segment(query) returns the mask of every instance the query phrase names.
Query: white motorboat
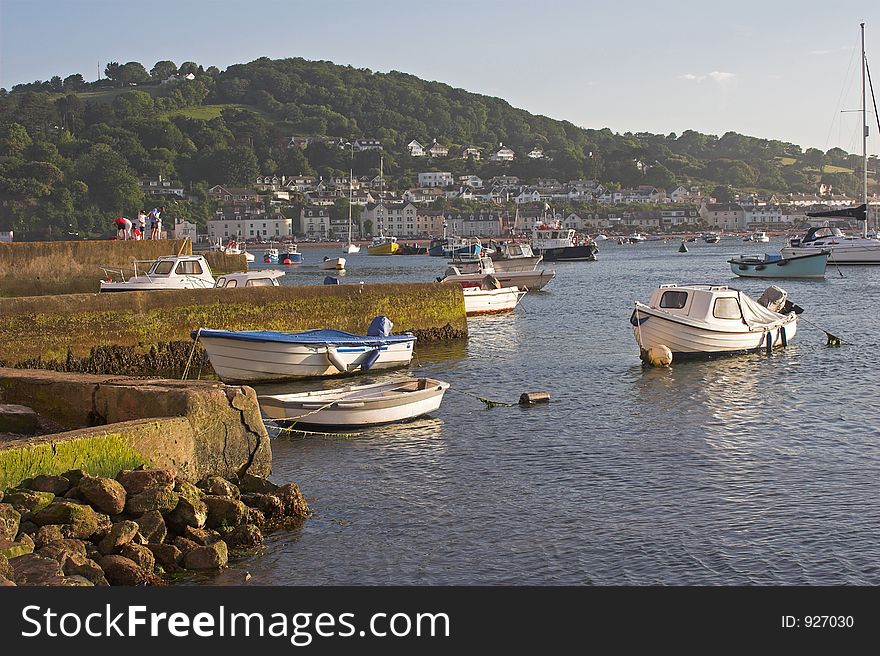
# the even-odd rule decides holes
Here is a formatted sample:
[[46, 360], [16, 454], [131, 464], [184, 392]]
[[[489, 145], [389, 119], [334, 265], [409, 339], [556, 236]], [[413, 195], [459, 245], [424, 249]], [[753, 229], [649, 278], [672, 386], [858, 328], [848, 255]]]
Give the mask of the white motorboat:
[[216, 279], [215, 288], [259, 287], [270, 286], [280, 286], [279, 279], [285, 275], [285, 271], [274, 269], [264, 269], [244, 272], [236, 272], [222, 275]]
[[359, 253], [361, 249], [359, 245], [352, 243], [347, 243], [343, 250], [343, 254], [354, 254]]
[[[100, 281], [100, 292], [151, 291], [173, 289], [206, 289], [215, 287], [215, 281], [207, 262], [202, 255], [186, 255], [182, 256], [162, 256], [154, 260], [134, 262], [134, 275], [126, 280], [123, 270], [106, 267], [99, 267], [105, 272], [105, 278]], [[139, 265], [145, 265], [144, 272], [139, 274]], [[121, 280], [114, 280], [117, 276]]]
[[[829, 252], [828, 259], [835, 264], [880, 264], [880, 240], [867, 237], [847, 236], [839, 228], [823, 226], [811, 228], [803, 238], [794, 238], [789, 241], [789, 245], [781, 249], [782, 255], [787, 258], [796, 257], [814, 253]], [[854, 208], [855, 212], [867, 213], [864, 205], [860, 208]], [[827, 216], [829, 213], [807, 214], [811, 216]]]
[[706, 243], [712, 244], [719, 243], [721, 238], [719, 234], [712, 232], [714, 233], [706, 233], [702, 235], [702, 240]]
[[598, 246], [590, 239], [581, 240], [574, 229], [562, 229], [558, 221], [551, 224], [542, 223], [534, 226], [532, 230], [532, 245], [535, 251], [541, 254], [546, 262], [567, 261], [597, 261]]
[[332, 258], [326, 255], [323, 260], [319, 265], [319, 268], [323, 270], [344, 270], [346, 266], [346, 259], [342, 257], [336, 257]]
[[370, 370], [407, 366], [411, 361], [416, 337], [410, 333], [390, 336], [391, 322], [384, 317], [377, 317], [373, 321], [366, 337], [329, 329], [289, 333], [273, 331], [237, 331], [200, 329], [192, 334], [200, 340], [217, 375], [225, 382], [252, 382], [359, 373]]
[[[490, 255], [495, 270], [499, 272], [512, 271], [534, 271], [543, 260], [543, 256], [535, 256], [529, 243], [518, 242], [506, 242], [496, 245], [495, 252]], [[470, 273], [476, 271], [469, 271], [459, 266], [463, 273]], [[458, 265], [458, 261], [454, 261], [450, 264]]]
[[341, 427], [350, 428], [379, 425], [410, 420], [425, 415], [438, 409], [449, 383], [429, 378], [406, 378], [401, 380], [374, 384], [313, 391], [303, 393], [276, 395], [262, 395], [258, 398], [263, 414], [271, 419], [293, 422], [296, 426]]
[[515, 286], [502, 287], [498, 279], [491, 275], [487, 275], [479, 282], [446, 280], [442, 281], [447, 284], [455, 283], [461, 285], [463, 293], [466, 315], [492, 314], [512, 311], [527, 292], [521, 290]]
[[217, 244], [211, 249], [230, 255], [236, 255], [241, 254], [245, 255], [246, 261], [250, 263], [255, 261], [255, 256], [244, 248], [235, 239], [230, 239], [224, 246], [219, 239]]
[[689, 285], [683, 286], [664, 284], [654, 291], [648, 305], [636, 302], [630, 321], [643, 357], [654, 346], [665, 346], [675, 355], [700, 355], [732, 353], [787, 345], [796, 334], [798, 317], [791, 304], [787, 302], [785, 292], [777, 287], [769, 287], [757, 302], [741, 291], [722, 285]]
[[545, 269], [525, 271], [497, 271], [495, 266], [496, 262], [487, 256], [478, 260], [473, 267], [469, 267], [469, 273], [464, 273], [456, 265], [449, 265], [443, 277], [437, 279], [441, 282], [449, 282], [468, 283], [479, 285], [487, 275], [492, 275], [498, 280], [502, 287], [516, 287], [521, 290], [539, 290], [548, 284], [556, 275], [556, 271], [552, 269]]
[[764, 231], [756, 231], [743, 238], [743, 242], [764, 243], [769, 242], [769, 238]]

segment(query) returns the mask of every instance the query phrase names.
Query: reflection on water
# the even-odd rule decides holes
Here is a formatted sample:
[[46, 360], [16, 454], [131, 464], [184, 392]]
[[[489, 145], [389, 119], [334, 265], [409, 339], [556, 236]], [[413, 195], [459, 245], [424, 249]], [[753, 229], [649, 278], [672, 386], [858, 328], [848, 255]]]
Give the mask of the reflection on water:
[[[689, 243], [689, 254], [677, 254], [678, 242], [602, 246], [599, 262], [557, 265], [558, 276], [541, 294], [528, 294], [515, 313], [469, 319], [470, 339], [446, 344], [418, 344], [410, 374], [438, 378], [453, 384], [436, 416], [408, 424], [371, 429], [354, 438], [273, 439], [274, 480], [299, 483], [316, 514], [296, 532], [272, 534], [263, 555], [236, 563], [227, 575], [232, 582], [246, 570], [257, 584], [810, 584], [880, 584], [880, 509], [875, 501], [880, 485], [880, 414], [872, 398], [880, 357], [869, 301], [880, 288], [880, 267], [848, 267], [843, 279], [830, 268], [826, 282], [784, 281], [790, 299], [807, 309], [804, 317], [851, 342], [841, 348], [827, 348], [823, 332], [803, 324], [791, 348], [772, 353], [673, 363], [669, 369], [642, 368], [628, 321], [634, 299], [645, 301], [660, 282], [731, 284], [756, 298], [771, 282], [735, 279], [725, 260], [734, 254], [778, 250], [781, 238], [767, 245]], [[381, 258], [351, 255], [347, 281], [429, 281], [444, 271], [445, 260], [427, 257]], [[290, 391], [383, 380], [406, 370], [361, 377], [260, 387], [260, 391]], [[473, 396], [514, 403], [523, 391], [550, 391], [550, 404], [488, 408]], [[285, 277], [285, 284], [320, 284], [326, 272], [302, 267]], [[307, 265], [332, 252], [304, 249]]]

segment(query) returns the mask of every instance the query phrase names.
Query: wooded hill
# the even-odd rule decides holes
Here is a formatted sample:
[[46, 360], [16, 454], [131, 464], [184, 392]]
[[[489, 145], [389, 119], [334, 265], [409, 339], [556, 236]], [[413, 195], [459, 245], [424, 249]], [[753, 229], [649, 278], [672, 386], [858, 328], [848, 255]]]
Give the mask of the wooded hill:
[[[384, 148], [384, 172], [389, 188], [415, 187], [418, 171], [437, 170], [488, 177], [507, 173], [527, 181], [542, 177], [562, 180], [592, 178], [612, 187], [697, 185], [720, 196], [733, 190], [762, 193], [815, 192], [819, 180], [832, 184], [836, 192], [857, 194], [858, 182], [851, 169], [861, 166], [859, 158], [837, 148], [824, 152], [774, 140], [759, 139], [729, 132], [720, 137], [691, 131], [665, 135], [587, 129], [515, 108], [501, 99], [477, 94], [399, 72], [381, 73], [321, 61], [261, 59], [222, 70], [193, 63], [158, 62], [149, 72], [138, 62], [108, 64], [106, 80], [87, 84], [79, 74], [21, 85], [0, 92], [0, 230], [13, 229], [23, 238], [62, 238], [106, 234], [113, 216], [132, 215], [146, 203], [137, 180], [159, 176], [180, 181], [198, 200], [169, 203], [168, 215], [204, 223], [214, 210], [205, 192], [213, 184], [251, 186], [259, 174], [346, 176], [352, 163], [356, 175], [377, 175], [379, 162], [375, 150], [352, 154], [349, 149], [316, 139], [305, 148], [288, 147], [292, 135], [326, 135], [346, 140], [361, 138], [381, 140]], [[466, 160], [453, 155], [472, 144], [487, 153], [501, 143], [515, 150], [517, 159], [509, 163]], [[449, 159], [411, 158], [405, 145], [415, 139], [427, 146], [435, 140], [451, 148]], [[530, 160], [525, 154], [537, 146], [548, 157]]]

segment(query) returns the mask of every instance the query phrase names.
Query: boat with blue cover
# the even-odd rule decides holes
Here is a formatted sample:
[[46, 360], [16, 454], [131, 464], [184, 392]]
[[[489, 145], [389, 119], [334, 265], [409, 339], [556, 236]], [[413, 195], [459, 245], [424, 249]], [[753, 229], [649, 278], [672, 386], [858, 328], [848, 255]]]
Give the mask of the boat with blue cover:
[[815, 279], [824, 278], [829, 252], [827, 250], [800, 256], [786, 257], [776, 253], [744, 255], [728, 260], [732, 272], [740, 277], [759, 278], [792, 278]]
[[354, 374], [376, 369], [385, 369], [406, 366], [411, 362], [416, 336], [411, 333], [391, 335], [392, 323], [386, 316], [375, 317], [365, 336], [332, 329], [322, 329], [293, 333], [273, 331], [243, 331], [217, 330], [202, 328], [192, 333], [193, 338], [200, 340], [217, 375], [225, 382], [269, 382], [297, 378], [331, 376]]

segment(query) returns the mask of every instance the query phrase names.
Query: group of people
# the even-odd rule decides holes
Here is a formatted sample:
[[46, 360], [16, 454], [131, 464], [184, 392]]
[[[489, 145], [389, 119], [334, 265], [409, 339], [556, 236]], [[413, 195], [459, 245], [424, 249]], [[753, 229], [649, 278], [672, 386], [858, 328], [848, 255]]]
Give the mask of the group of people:
[[[154, 240], [161, 239], [161, 215], [164, 211], [164, 206], [154, 207], [148, 214], [145, 210], [139, 210], [135, 225], [130, 219], [123, 217], [119, 217], [114, 220], [117, 230], [117, 240]], [[150, 226], [149, 237], [147, 234], [147, 225], [148, 221]]]

